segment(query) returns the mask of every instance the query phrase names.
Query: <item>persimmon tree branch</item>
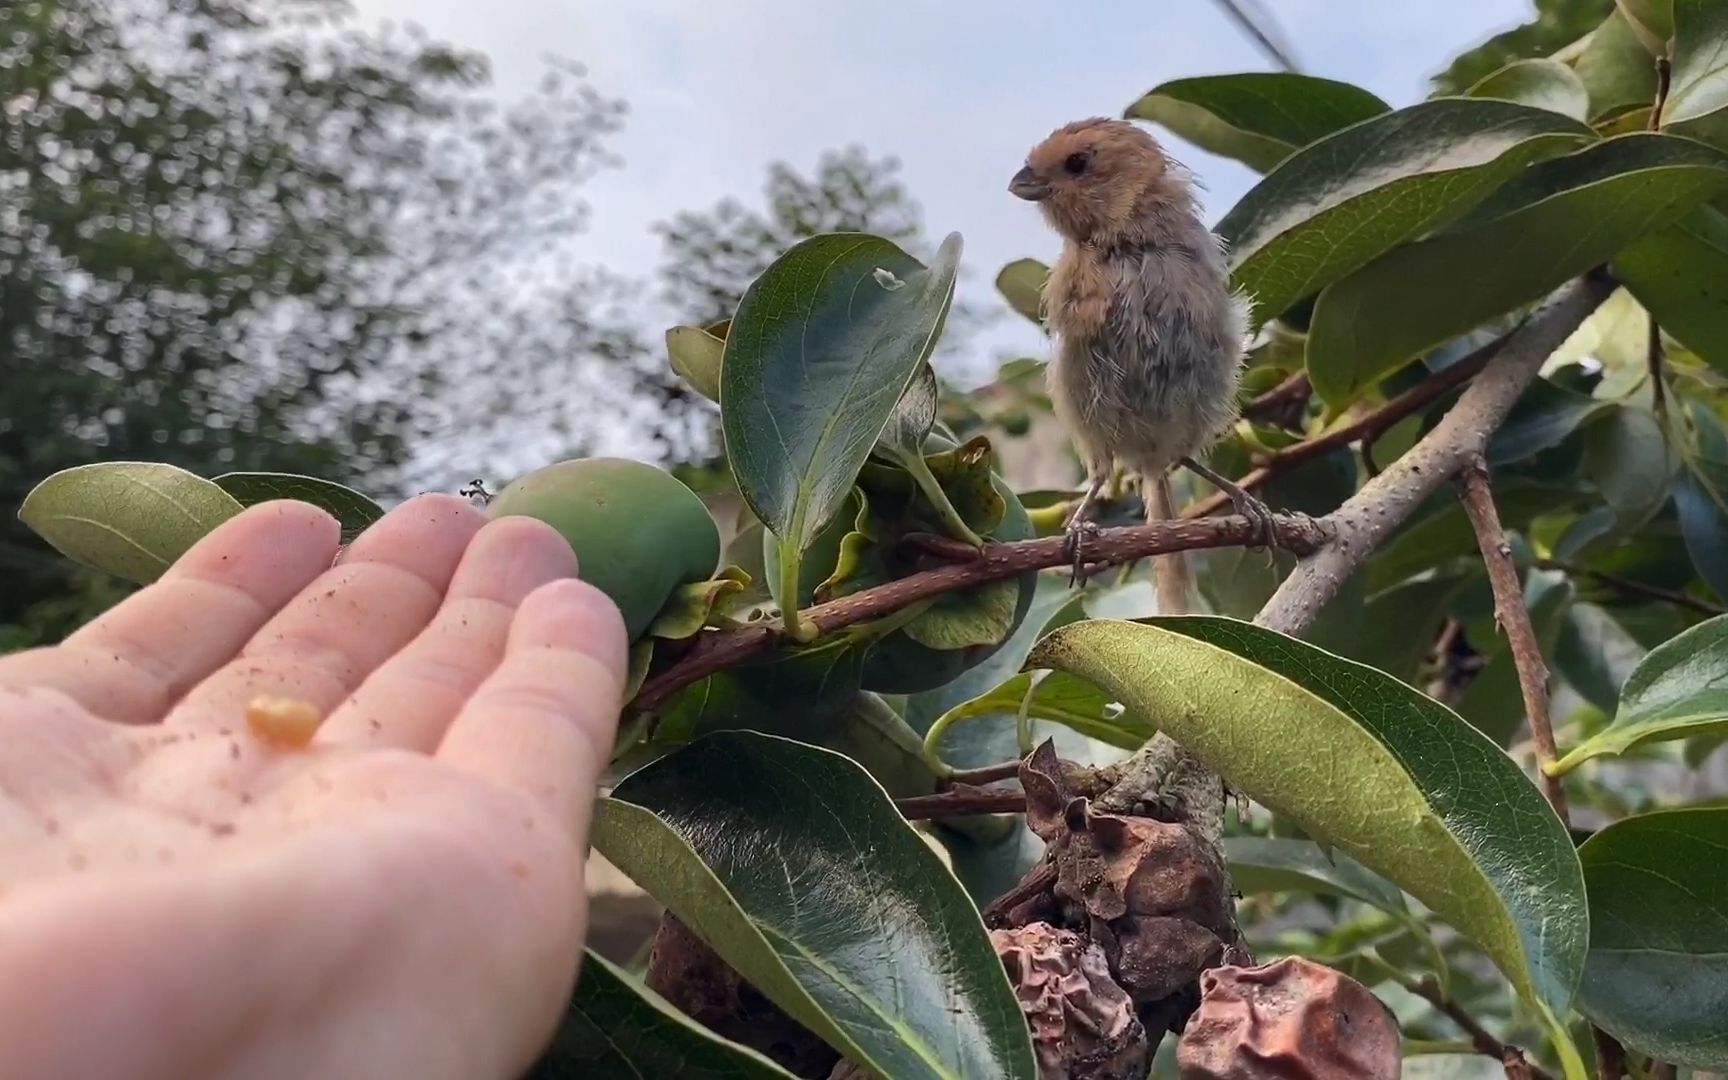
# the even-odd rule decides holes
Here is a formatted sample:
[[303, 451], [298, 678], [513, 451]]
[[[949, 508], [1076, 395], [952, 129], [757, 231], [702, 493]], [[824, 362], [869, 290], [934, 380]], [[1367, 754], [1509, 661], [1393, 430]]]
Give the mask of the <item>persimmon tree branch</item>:
[[1293, 635], [1307, 628], [1376, 547], [1442, 485], [1484, 449], [1547, 358], [1609, 297], [1616, 284], [1606, 272], [1598, 270], [1564, 288], [1487, 359], [1481, 372], [1432, 431], [1322, 521], [1332, 535], [1324, 547], [1299, 562], [1255, 619], [1258, 624]]
[[[799, 618], [823, 635], [883, 617], [922, 600], [1030, 571], [1071, 565], [1072, 552], [1064, 535], [1023, 541], [987, 544], [964, 559], [913, 574], [803, 610]], [[1140, 526], [1106, 529], [1086, 542], [1087, 559], [1096, 566], [1115, 565], [1158, 554], [1178, 551], [1241, 545], [1257, 542], [1258, 527], [1246, 518], [1237, 516], [1188, 521], [1161, 521]], [[711, 674], [744, 662], [770, 647], [784, 636], [775, 626], [763, 625], [699, 633], [685, 655], [646, 683], [630, 705], [634, 713], [652, 713], [679, 690]], [[1322, 528], [1305, 516], [1277, 516], [1274, 521], [1274, 545], [1300, 554], [1317, 550], [1326, 538]]]
[[1538, 771], [1544, 794], [1563, 823], [1569, 818], [1562, 782], [1545, 771], [1558, 757], [1550, 719], [1549, 674], [1525, 600], [1522, 582], [1512, 558], [1512, 548], [1494, 503], [1486, 460], [1479, 453], [1470, 459], [1459, 477], [1460, 497], [1473, 529], [1486, 568], [1494, 599], [1495, 619], [1508, 641], [1536, 751]]

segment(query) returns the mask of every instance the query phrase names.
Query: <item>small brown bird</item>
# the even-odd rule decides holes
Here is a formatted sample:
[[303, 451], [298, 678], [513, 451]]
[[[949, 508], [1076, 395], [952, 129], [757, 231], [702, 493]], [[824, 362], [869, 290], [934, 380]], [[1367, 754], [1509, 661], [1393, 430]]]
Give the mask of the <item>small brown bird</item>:
[[[1078, 577], [1094, 503], [1116, 464], [1140, 476], [1149, 520], [1173, 516], [1169, 469], [1184, 465], [1227, 492], [1238, 511], [1271, 528], [1265, 505], [1196, 459], [1234, 422], [1249, 303], [1230, 289], [1221, 242], [1199, 219], [1191, 178], [1147, 132], [1126, 121], [1094, 117], [1064, 125], [1035, 147], [1008, 187], [1015, 196], [1035, 202], [1065, 243], [1043, 292], [1046, 318], [1056, 344], [1047, 384], [1057, 415], [1068, 429], [1087, 471], [1087, 490], [1067, 522]], [[1180, 554], [1156, 559], [1154, 570], [1161, 613], [1189, 611], [1194, 582]]]

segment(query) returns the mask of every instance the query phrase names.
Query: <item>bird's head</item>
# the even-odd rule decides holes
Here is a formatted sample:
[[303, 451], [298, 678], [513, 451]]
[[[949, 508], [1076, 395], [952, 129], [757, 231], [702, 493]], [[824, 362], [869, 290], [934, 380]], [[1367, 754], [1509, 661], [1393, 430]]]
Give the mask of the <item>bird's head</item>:
[[1120, 235], [1132, 225], [1137, 216], [1162, 203], [1190, 207], [1193, 198], [1187, 177], [1150, 134], [1124, 119], [1090, 118], [1060, 127], [1030, 151], [1024, 167], [1012, 178], [1008, 189], [1016, 196], [1038, 203], [1045, 217], [1058, 232], [1075, 241], [1097, 241]]

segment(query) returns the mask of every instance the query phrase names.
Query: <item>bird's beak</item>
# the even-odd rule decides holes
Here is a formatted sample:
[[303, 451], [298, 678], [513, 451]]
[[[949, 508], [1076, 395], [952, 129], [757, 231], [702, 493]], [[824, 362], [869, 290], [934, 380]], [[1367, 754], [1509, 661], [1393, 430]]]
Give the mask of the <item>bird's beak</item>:
[[1039, 201], [1048, 197], [1051, 193], [1050, 185], [1038, 180], [1028, 165], [1015, 174], [1008, 187], [1009, 191], [1016, 196], [1029, 201]]

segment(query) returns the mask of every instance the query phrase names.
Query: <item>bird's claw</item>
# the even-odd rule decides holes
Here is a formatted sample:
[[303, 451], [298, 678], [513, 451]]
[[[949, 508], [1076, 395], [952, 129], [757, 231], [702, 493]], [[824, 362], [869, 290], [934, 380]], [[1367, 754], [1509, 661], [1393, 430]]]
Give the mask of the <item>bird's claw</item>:
[[1229, 494], [1235, 511], [1246, 518], [1255, 527], [1248, 543], [1264, 547], [1269, 564], [1276, 561], [1276, 535], [1274, 514], [1265, 503], [1250, 493], [1240, 490]]
[[1085, 569], [1086, 556], [1085, 545], [1087, 541], [1097, 538], [1100, 534], [1099, 526], [1091, 521], [1078, 518], [1070, 521], [1065, 530], [1067, 548], [1072, 557], [1072, 568], [1069, 587], [1084, 586], [1088, 576]]

